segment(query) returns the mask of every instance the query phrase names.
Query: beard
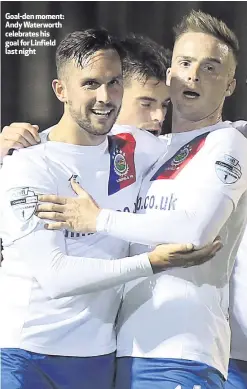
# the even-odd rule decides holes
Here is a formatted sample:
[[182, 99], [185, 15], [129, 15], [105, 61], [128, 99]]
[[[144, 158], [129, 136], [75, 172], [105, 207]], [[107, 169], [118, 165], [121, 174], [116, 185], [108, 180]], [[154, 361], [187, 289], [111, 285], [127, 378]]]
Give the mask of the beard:
[[82, 115], [80, 111], [73, 109], [73, 105], [71, 100], [68, 101], [68, 106], [70, 115], [72, 118], [82, 130], [86, 131], [87, 133], [91, 135], [98, 136], [107, 135], [111, 130], [116, 121], [121, 108], [121, 105], [115, 114], [112, 118], [110, 123], [105, 125], [102, 129], [102, 126], [98, 125], [98, 127], [92, 124], [91, 120], [85, 116], [86, 117], [82, 117]]

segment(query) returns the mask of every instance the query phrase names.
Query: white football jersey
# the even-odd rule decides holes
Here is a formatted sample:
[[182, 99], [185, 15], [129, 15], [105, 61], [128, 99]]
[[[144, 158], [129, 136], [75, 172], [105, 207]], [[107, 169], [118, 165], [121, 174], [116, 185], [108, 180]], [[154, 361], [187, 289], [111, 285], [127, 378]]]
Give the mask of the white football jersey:
[[72, 176], [91, 194], [100, 206], [126, 212], [133, 211], [143, 175], [165, 150], [165, 144], [148, 133], [126, 126], [115, 126], [110, 136], [101, 145], [88, 147], [47, 141], [46, 136], [49, 131], [43, 133], [42, 138], [45, 143], [15, 152], [5, 158], [0, 174], [0, 203], [1, 211], [0, 234], [3, 239], [4, 255], [0, 277], [0, 294], [1, 298], [0, 311], [0, 348], [20, 348], [44, 354], [72, 356], [89, 356], [106, 354], [115, 350], [116, 344], [114, 324], [122, 293], [122, 284], [128, 280], [153, 274], [146, 254], [123, 260], [119, 259], [128, 256], [130, 246], [127, 242], [98, 233], [92, 234], [85, 234], [68, 231], [49, 231], [44, 229], [44, 222], [35, 216], [38, 201], [37, 194], [53, 194], [70, 197], [75, 196], [70, 185], [70, 180]]
[[[247, 226], [243, 238], [240, 244], [230, 281], [230, 317], [231, 339], [231, 358], [247, 361]], [[238, 121], [231, 124], [240, 131], [247, 137], [247, 121]]]
[[232, 275], [230, 281], [230, 324], [232, 337], [231, 342], [231, 358], [247, 361], [247, 229], [246, 227], [245, 232], [238, 251]]
[[126, 356], [158, 358], [173, 358], [193, 360], [213, 366], [226, 376], [230, 350], [230, 330], [228, 321], [229, 293], [229, 280], [238, 246], [242, 236], [245, 223], [247, 207], [247, 139], [229, 123], [220, 123], [212, 127], [181, 133], [167, 135], [168, 151], [156, 164], [144, 179], [136, 205], [136, 212], [141, 215], [124, 214], [103, 210], [98, 219], [98, 230], [138, 243], [132, 245], [132, 254], [144, 252], [147, 248], [144, 244], [155, 245], [159, 243], [180, 242], [202, 245], [213, 240], [219, 233], [225, 246], [213, 259], [202, 265], [189, 268], [178, 268], [126, 284], [118, 324], [118, 356]]

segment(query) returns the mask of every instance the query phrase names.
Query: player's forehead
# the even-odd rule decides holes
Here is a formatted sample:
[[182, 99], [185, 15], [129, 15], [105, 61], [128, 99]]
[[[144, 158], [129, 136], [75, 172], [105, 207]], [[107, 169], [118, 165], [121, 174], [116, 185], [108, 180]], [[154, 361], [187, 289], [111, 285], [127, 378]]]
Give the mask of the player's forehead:
[[212, 35], [200, 32], [186, 32], [179, 37], [175, 44], [173, 52], [173, 61], [185, 57], [189, 57], [196, 60], [201, 61], [209, 59], [216, 59], [219, 63], [223, 63], [227, 61], [231, 52], [230, 48], [223, 42]]
[[165, 81], [162, 81], [152, 77], [147, 79], [142, 79], [138, 78], [133, 80], [132, 85], [132, 92], [133, 92], [136, 99], [141, 99], [144, 97], [148, 97], [153, 100], [157, 102], [162, 102], [168, 98], [170, 94], [169, 89], [169, 87], [167, 86]]
[[74, 59], [69, 62], [68, 66], [68, 70], [73, 77], [86, 78], [105, 78], [122, 77], [122, 67], [121, 60], [118, 54], [115, 50], [111, 49], [105, 50], [100, 50], [82, 59], [81, 64], [82, 66], [78, 65], [78, 62]]

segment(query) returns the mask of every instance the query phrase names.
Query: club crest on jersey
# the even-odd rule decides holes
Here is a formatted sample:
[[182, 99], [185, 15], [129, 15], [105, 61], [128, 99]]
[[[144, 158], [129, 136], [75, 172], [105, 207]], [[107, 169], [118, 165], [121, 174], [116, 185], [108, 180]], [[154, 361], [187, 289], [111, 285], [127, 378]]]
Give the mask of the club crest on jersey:
[[10, 200], [10, 204], [13, 211], [16, 217], [21, 221], [26, 221], [30, 219], [32, 217], [36, 210], [38, 201], [38, 197], [33, 190], [32, 190], [28, 187], [25, 187], [21, 188], [15, 189], [11, 191]]
[[223, 183], [228, 184], [232, 184], [237, 182], [241, 177], [242, 176], [241, 167], [238, 160], [233, 157], [229, 155], [225, 154], [221, 160], [217, 160], [215, 163], [215, 167], [216, 173], [218, 177]]
[[135, 169], [134, 156], [135, 152], [136, 142], [132, 134], [126, 133], [115, 135], [108, 137], [109, 144], [110, 162], [110, 174], [108, 184], [108, 194], [111, 195], [132, 184], [136, 181], [136, 173]]
[[186, 145], [176, 154], [172, 161], [172, 165], [175, 166], [177, 166], [181, 164], [189, 155], [189, 154], [192, 149], [190, 145]]
[[122, 177], [128, 173], [129, 169], [129, 167], [125, 158], [125, 153], [121, 151], [122, 150], [116, 148], [116, 149], [113, 154], [112, 157], [114, 165], [114, 169], [115, 173], [121, 177]]
[[161, 179], [174, 179], [199, 151], [203, 146], [205, 142], [207, 136], [210, 132], [207, 132], [193, 139], [189, 142], [181, 147], [169, 160], [164, 163], [152, 177], [150, 181], [153, 181]]

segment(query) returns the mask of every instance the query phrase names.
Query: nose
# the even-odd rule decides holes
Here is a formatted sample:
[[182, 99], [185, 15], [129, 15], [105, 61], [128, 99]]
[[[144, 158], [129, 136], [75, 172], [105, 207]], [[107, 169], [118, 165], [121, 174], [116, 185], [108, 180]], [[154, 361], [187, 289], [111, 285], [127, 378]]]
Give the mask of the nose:
[[198, 82], [199, 80], [199, 66], [194, 65], [196, 66], [191, 66], [189, 70], [188, 77], [188, 81]]
[[156, 109], [156, 110], [152, 112], [151, 117], [152, 121], [158, 122], [160, 125], [161, 127], [165, 118], [166, 112], [167, 114], [167, 110], [164, 106], [164, 108]]
[[107, 85], [103, 84], [97, 89], [97, 101], [100, 102], [104, 103], [105, 104], [110, 102], [110, 98], [108, 89]]

